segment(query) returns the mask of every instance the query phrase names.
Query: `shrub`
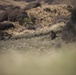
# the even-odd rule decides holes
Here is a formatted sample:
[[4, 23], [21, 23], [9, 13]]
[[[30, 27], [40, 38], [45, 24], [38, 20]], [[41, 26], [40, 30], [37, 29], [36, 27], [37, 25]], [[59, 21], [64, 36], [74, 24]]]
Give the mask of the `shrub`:
[[9, 5], [0, 5], [0, 10], [5, 10], [3, 11], [8, 10], [20, 9], [20, 7], [19, 6]]
[[69, 21], [67, 23], [65, 27], [63, 28], [62, 33], [62, 39], [68, 42], [76, 41], [76, 8], [74, 9], [73, 9], [71, 13], [71, 17]]
[[7, 40], [11, 38], [12, 36], [13, 35], [6, 33], [8, 32], [4, 32], [0, 31], [0, 40]]
[[9, 22], [0, 22], [0, 30], [6, 30], [11, 28], [15, 28], [13, 24]]
[[6, 12], [2, 12], [0, 15], [0, 22], [7, 21], [8, 19], [8, 13]]
[[23, 27], [24, 25], [27, 29], [31, 30], [35, 30], [36, 29], [36, 25], [31, 21], [32, 20], [28, 18], [24, 18], [23, 21]]
[[64, 23], [70, 18], [63, 15], [59, 15], [55, 17], [52, 21], [53, 24], [60, 23], [60, 22], [64, 22]]
[[21, 25], [22, 23], [22, 21], [23, 19], [28, 17], [27, 13], [23, 10], [19, 10], [15, 9], [17, 10], [11, 11], [13, 12], [9, 14], [8, 19], [10, 21], [15, 22], [18, 21]]
[[71, 20], [76, 23], [76, 8], [73, 8], [71, 12]]
[[24, 10], [28, 10], [34, 8], [41, 7], [41, 3], [39, 2], [35, 2], [33, 3], [29, 3], [24, 9]]
[[71, 42], [75, 40], [76, 36], [76, 24], [71, 23], [73, 22], [68, 22], [66, 26], [63, 28], [62, 33], [62, 39], [68, 42]]
[[[18, 23], [22, 24], [22, 20], [25, 18], [28, 18], [28, 16], [26, 12], [24, 10], [18, 9], [13, 10], [9, 9], [10, 10], [7, 10], [1, 13], [0, 16], [0, 22], [7, 21], [16, 22], [20, 22]], [[10, 11], [10, 12], [9, 13], [9, 11]]]
[[36, 22], [37, 18], [36, 17], [31, 15], [30, 18], [34, 25]]
[[33, 25], [31, 24], [33, 24], [31, 20], [28, 18], [24, 18], [22, 22], [23, 22], [23, 26]]
[[50, 8], [45, 8], [44, 11], [49, 12], [51, 11]]
[[44, 0], [45, 3], [52, 4], [52, 2], [55, 0]]
[[72, 6], [68, 5], [67, 8], [67, 9], [70, 13], [72, 10]]

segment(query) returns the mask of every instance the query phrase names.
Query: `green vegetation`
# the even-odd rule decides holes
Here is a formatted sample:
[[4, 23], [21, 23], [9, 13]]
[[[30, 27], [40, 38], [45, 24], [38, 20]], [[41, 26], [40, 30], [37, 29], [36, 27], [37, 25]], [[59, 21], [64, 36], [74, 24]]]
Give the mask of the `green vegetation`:
[[24, 18], [23, 21], [23, 26], [26, 26], [33, 25], [33, 21], [32, 23], [31, 19], [27, 18]]
[[70, 12], [72, 11], [72, 6], [68, 5], [70, 6], [67, 6], [67, 10]]

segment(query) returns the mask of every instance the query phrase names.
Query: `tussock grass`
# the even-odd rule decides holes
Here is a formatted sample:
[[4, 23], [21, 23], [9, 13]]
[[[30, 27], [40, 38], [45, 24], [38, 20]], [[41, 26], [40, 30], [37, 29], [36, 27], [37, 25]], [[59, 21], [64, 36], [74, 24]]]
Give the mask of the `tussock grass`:
[[16, 39], [29, 38], [38, 37], [48, 35], [50, 34], [52, 30], [55, 32], [60, 32], [61, 31], [63, 26], [64, 26], [66, 25], [62, 22], [60, 23], [54, 24], [54, 25], [48, 28], [49, 27], [45, 27], [41, 29], [34, 31], [33, 29], [30, 33], [29, 29], [27, 32], [25, 29], [25, 31], [21, 33], [15, 34], [16, 35], [12, 37], [12, 39]]

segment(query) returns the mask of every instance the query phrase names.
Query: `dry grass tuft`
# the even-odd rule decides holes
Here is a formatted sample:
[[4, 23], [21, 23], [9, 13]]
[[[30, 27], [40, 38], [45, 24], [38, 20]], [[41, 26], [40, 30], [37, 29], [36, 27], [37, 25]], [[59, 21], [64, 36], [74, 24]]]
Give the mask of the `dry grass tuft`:
[[[67, 9], [67, 5], [61, 4], [57, 5], [42, 5], [42, 7], [34, 8], [27, 11], [30, 17], [31, 16], [35, 16], [37, 18], [36, 23], [37, 24], [39, 24], [45, 27], [47, 26], [51, 26], [52, 24], [53, 19], [54, 19], [58, 16], [64, 16], [68, 17], [69, 13], [70, 14]], [[43, 10], [46, 9], [47, 7], [50, 11], [51, 12], [47, 12]]]

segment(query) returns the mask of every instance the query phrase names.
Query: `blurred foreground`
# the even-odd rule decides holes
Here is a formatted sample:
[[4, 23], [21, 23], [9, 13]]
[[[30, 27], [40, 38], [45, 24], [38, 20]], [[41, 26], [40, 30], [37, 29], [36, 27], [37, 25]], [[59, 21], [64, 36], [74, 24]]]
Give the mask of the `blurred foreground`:
[[0, 58], [0, 75], [76, 75], [76, 50], [75, 45], [72, 46], [71, 44], [69, 45], [61, 46], [63, 47], [56, 49], [58, 48], [50, 48], [48, 45], [48, 49], [44, 47], [42, 48], [44, 49], [40, 50], [39, 49], [43, 47], [41, 46], [42, 47], [38, 47], [36, 46], [37, 47], [32, 46], [32, 48], [27, 48], [30, 49], [30, 50], [25, 49], [21, 51], [22, 50], [14, 50], [12, 49], [4, 51], [3, 54], [1, 51]]

